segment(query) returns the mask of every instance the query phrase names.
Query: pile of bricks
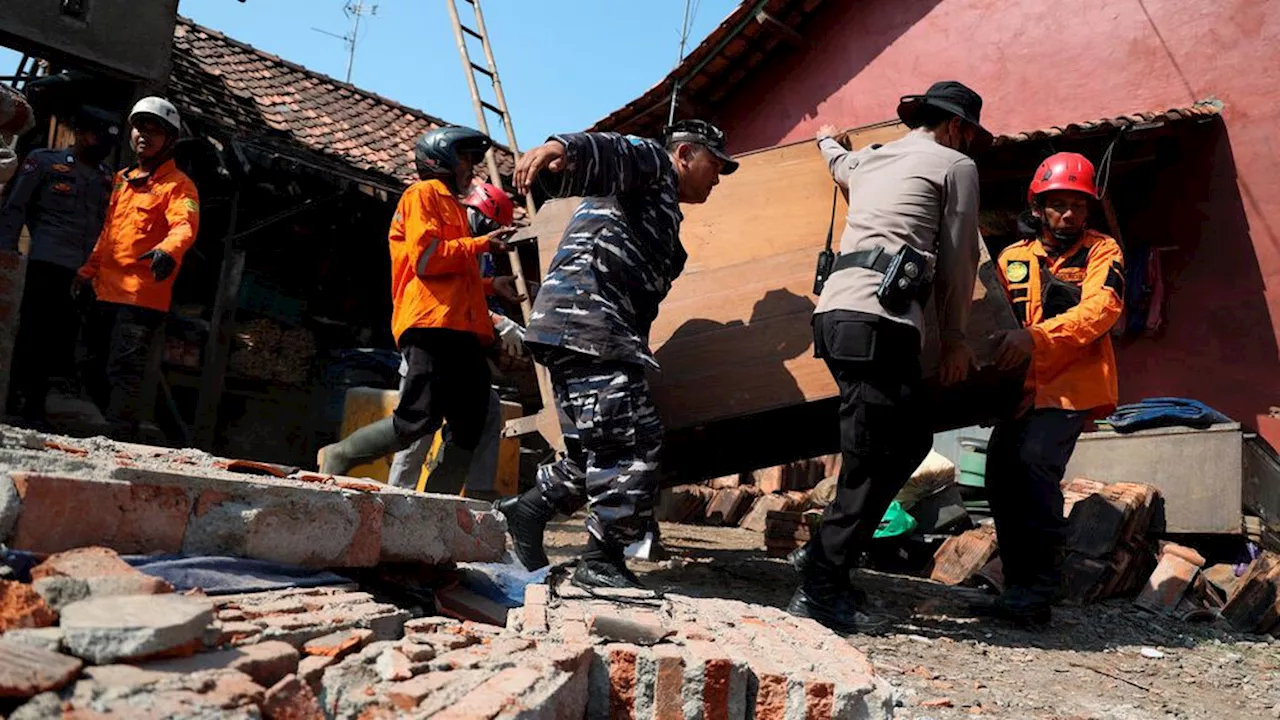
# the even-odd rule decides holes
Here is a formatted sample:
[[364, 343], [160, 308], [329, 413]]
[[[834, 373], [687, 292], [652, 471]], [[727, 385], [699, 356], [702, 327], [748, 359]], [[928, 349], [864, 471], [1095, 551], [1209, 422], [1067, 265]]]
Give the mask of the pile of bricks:
[[[1110, 597], [1133, 594], [1141, 587], [1155, 566], [1154, 548], [1148, 536], [1160, 501], [1158, 490], [1148, 485], [1124, 483], [1110, 485], [1078, 478], [1063, 484], [1067, 525], [1066, 555], [1062, 566], [1064, 599], [1070, 602], [1087, 603]], [[958, 585], [980, 577], [999, 587], [1003, 581], [994, 527], [981, 526], [945, 541], [936, 553], [930, 572], [931, 579], [950, 585]]]
[[735, 526], [761, 533], [766, 531], [768, 514], [776, 512], [797, 512], [816, 506], [810, 492], [823, 480], [839, 473], [839, 455], [830, 455], [713, 479], [700, 484], [682, 485], [662, 490], [655, 514], [659, 521], [717, 526]]
[[876, 676], [866, 657], [841, 637], [810, 620], [797, 618], [780, 610], [733, 601], [668, 595], [662, 598], [626, 591], [598, 591], [591, 596], [563, 582], [553, 593], [544, 586], [529, 586], [523, 610], [512, 614], [508, 627], [542, 643], [572, 645], [586, 641], [593, 645], [587, 718], [654, 717], [756, 718], [762, 720], [793, 718], [892, 718], [895, 698], [890, 685]]
[[807, 512], [772, 511], [767, 513], [764, 534], [766, 552], [769, 557], [781, 558], [789, 555], [792, 551], [808, 542], [812, 533], [817, 527], [821, 519], [822, 511], [812, 510]]
[[1233, 591], [1220, 612], [1237, 630], [1261, 634], [1267, 633], [1280, 638], [1280, 555], [1264, 551], [1260, 556], [1254, 559], [1245, 572], [1236, 582]]
[[[506, 628], [436, 617], [417, 618], [349, 587], [283, 590], [209, 599], [168, 594], [108, 596], [104, 599], [138, 606], [117, 621], [105, 617], [42, 630], [11, 630], [0, 636], [0, 698], [23, 699], [10, 716], [14, 720], [64, 716], [288, 718], [538, 718], [679, 717], [784, 719], [789, 717], [891, 719], [895, 702], [892, 688], [875, 674], [865, 656], [826, 628], [775, 609], [731, 601], [609, 590], [590, 595], [565, 583], [554, 592], [546, 584], [527, 587], [525, 607], [512, 613]], [[84, 558], [62, 558], [55, 563], [68, 569]], [[166, 598], [185, 609], [181, 617], [162, 601]], [[74, 603], [65, 608], [64, 621], [78, 614]]]
[[0, 544], [36, 553], [53, 553], [96, 544], [123, 553], [175, 553], [245, 557], [309, 567], [369, 567], [388, 562], [414, 562], [434, 565], [454, 561], [496, 561], [506, 549], [502, 520], [484, 504], [450, 496], [430, 496], [365, 481], [306, 472], [259, 463], [220, 459], [201, 452], [114, 443], [101, 438], [78, 440], [3, 429], [0, 438], [0, 480]]

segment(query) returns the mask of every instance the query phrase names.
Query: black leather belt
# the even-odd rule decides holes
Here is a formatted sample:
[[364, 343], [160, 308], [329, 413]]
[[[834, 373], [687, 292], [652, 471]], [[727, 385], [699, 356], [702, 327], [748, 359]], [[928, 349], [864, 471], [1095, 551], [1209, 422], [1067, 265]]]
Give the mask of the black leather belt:
[[858, 251], [839, 255], [835, 261], [832, 269], [832, 273], [851, 268], [862, 268], [874, 270], [882, 274], [888, 272], [893, 255], [886, 253], [883, 248], [877, 248], [870, 250]]

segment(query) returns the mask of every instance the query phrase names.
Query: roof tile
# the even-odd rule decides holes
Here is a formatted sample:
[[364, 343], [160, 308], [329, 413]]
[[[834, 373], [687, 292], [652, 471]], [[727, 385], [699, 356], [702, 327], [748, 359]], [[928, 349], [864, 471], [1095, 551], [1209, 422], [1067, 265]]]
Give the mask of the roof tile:
[[[275, 129], [300, 146], [338, 161], [408, 183], [418, 179], [411, 161], [413, 144], [421, 133], [448, 123], [420, 111], [352, 86], [234, 40], [218, 32], [180, 17], [174, 32], [174, 59], [168, 96], [188, 115], [218, 124], [224, 130], [242, 137], [256, 137]], [[515, 161], [505, 149], [500, 147], [498, 159], [501, 171], [509, 173]]]

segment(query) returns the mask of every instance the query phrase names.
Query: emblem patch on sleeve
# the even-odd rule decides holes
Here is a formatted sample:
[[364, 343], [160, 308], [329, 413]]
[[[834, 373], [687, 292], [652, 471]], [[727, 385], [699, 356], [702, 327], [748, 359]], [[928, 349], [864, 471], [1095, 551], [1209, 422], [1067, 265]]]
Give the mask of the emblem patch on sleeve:
[[1010, 283], [1020, 283], [1026, 281], [1029, 274], [1029, 268], [1026, 262], [1014, 260], [1007, 263], [1006, 270], [1006, 276]]

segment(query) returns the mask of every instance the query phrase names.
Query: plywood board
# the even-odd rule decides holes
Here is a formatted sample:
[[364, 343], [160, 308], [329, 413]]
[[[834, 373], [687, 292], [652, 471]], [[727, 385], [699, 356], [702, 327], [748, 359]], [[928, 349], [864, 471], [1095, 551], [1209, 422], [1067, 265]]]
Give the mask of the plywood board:
[[[803, 142], [740, 156], [741, 170], [723, 179], [706, 204], [685, 206], [680, 238], [689, 256], [684, 273], [676, 280], [652, 328], [650, 342], [663, 369], [651, 378], [659, 411], [670, 429], [683, 428], [833, 397], [838, 391], [823, 362], [813, 357], [811, 324], [816, 298], [811, 294], [817, 255], [822, 250], [831, 222], [834, 184], [814, 142]], [[1017, 325], [988, 265], [986, 285], [977, 282], [971, 335], [979, 337], [999, 328]], [[538, 236], [543, 271], [550, 265], [563, 230], [580, 199], [570, 198], [547, 203], [524, 234]], [[895, 122], [850, 132], [846, 143], [855, 149], [900, 138], [906, 129]], [[964, 402], [998, 396], [1007, 400], [1009, 392], [994, 395], [985, 388], [994, 381], [1016, 392], [1021, 380], [987, 374], [978, 385], [963, 390]], [[926, 337], [926, 375], [936, 366], [936, 331]], [[836, 241], [837, 245], [847, 208], [842, 194], [835, 195]], [[945, 416], [950, 427], [970, 423], [969, 406]]]

